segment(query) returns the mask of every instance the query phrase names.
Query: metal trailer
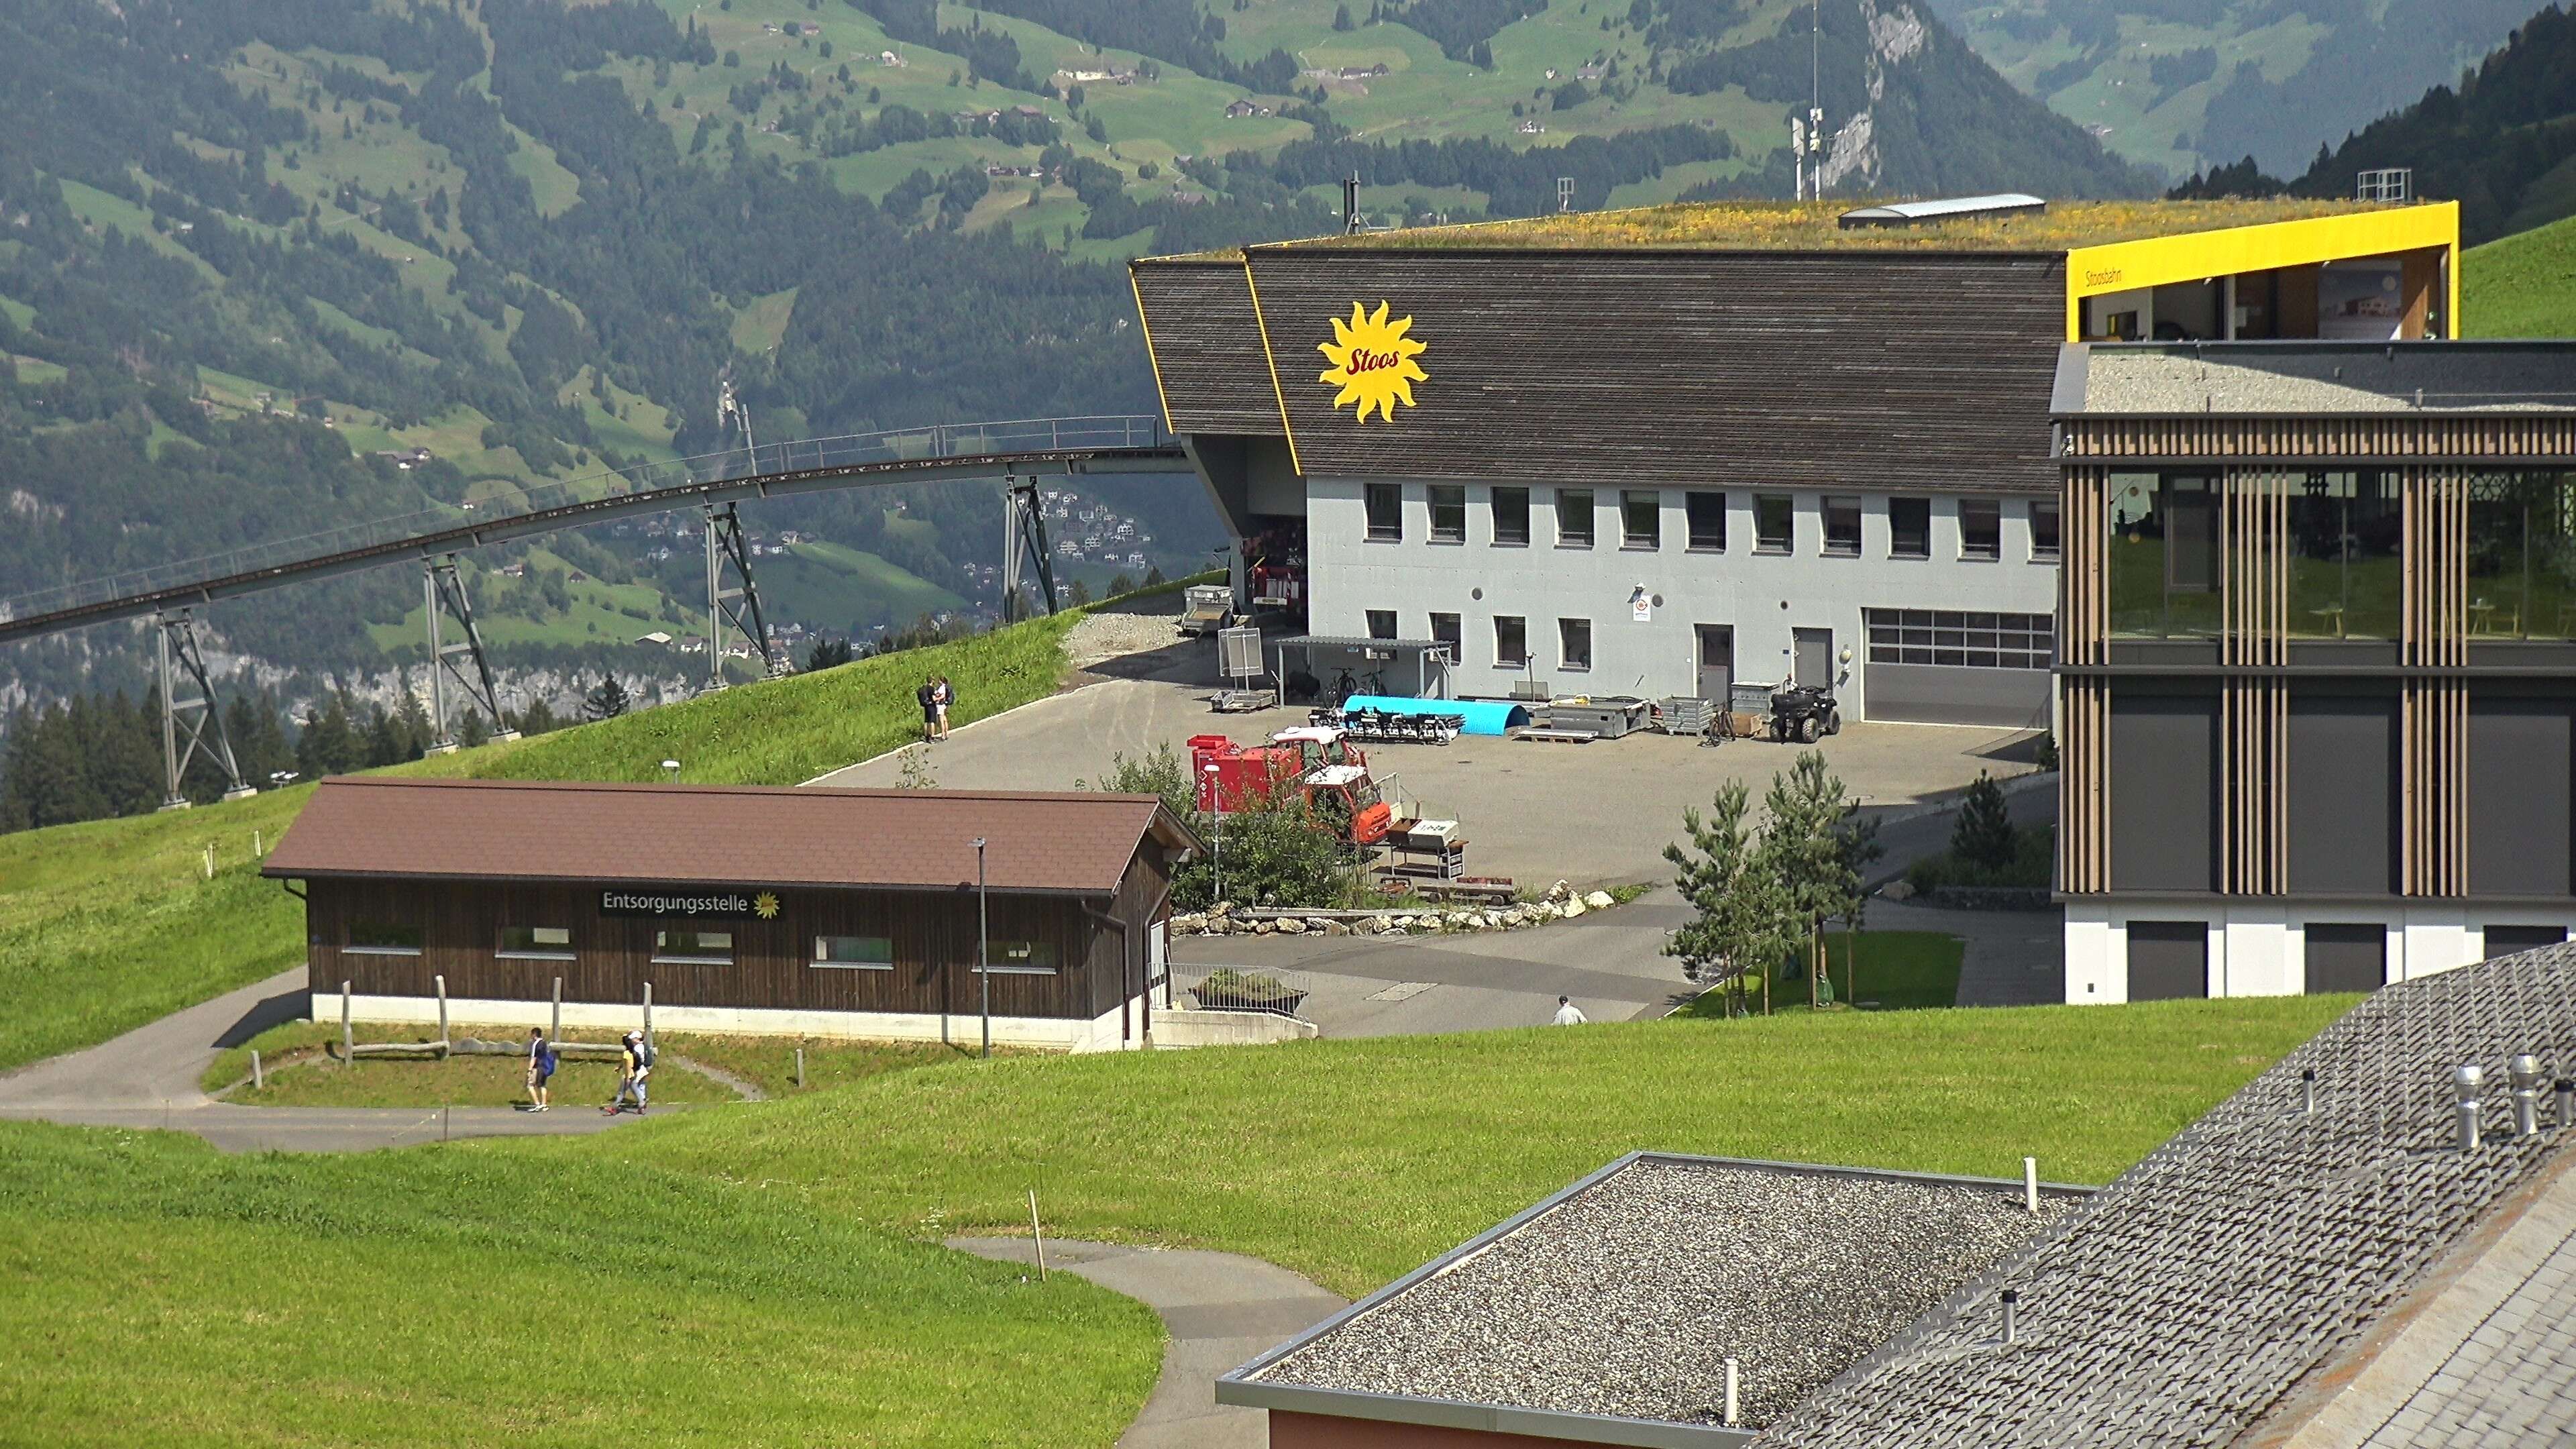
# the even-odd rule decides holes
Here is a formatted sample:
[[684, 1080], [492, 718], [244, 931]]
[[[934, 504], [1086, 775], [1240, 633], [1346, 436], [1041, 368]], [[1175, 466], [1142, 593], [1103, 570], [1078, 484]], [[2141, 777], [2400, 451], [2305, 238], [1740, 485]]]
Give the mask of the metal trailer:
[[1563, 731], [1589, 731], [1595, 739], [1616, 739], [1645, 727], [1650, 702], [1642, 698], [1623, 696], [1593, 696], [1551, 703], [1547, 711], [1549, 729]]

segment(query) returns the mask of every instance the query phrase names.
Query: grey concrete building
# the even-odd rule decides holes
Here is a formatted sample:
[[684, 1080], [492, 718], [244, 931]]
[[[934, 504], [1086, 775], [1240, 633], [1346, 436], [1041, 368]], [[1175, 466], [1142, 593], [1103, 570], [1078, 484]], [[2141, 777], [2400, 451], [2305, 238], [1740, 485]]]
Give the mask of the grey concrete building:
[[2576, 342], [2317, 343], [2091, 344], [2067, 347], [2056, 384], [2068, 526], [2062, 641], [2061, 863], [2069, 1001], [2365, 990], [2566, 937], [2576, 917]]
[[1845, 230], [1827, 205], [1728, 204], [1334, 238], [1135, 263], [1132, 273], [1166, 413], [1238, 539], [1241, 595], [1299, 608], [1316, 636], [1399, 641], [1374, 663], [1357, 647], [1317, 662], [1383, 671], [1388, 692], [1411, 692], [1424, 646], [1448, 659], [1417, 682], [1461, 696], [1589, 693], [1723, 697], [1730, 682], [1830, 685], [1848, 718], [2047, 727], [2061, 530], [2048, 407], [2056, 348], [2081, 335], [2316, 336], [2327, 297], [2387, 298], [2384, 335], [2441, 336], [2449, 325], [2456, 208], [2240, 201], [2202, 204], [2080, 203]]

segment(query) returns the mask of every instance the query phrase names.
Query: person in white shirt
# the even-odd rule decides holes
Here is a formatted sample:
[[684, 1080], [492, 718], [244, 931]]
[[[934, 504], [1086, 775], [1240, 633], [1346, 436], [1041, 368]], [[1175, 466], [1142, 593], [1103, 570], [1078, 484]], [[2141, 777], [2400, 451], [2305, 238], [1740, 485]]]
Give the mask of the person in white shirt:
[[1588, 1022], [1588, 1017], [1578, 1008], [1573, 1005], [1568, 997], [1560, 996], [1558, 1009], [1553, 1018], [1553, 1024], [1559, 1026], [1569, 1026]]

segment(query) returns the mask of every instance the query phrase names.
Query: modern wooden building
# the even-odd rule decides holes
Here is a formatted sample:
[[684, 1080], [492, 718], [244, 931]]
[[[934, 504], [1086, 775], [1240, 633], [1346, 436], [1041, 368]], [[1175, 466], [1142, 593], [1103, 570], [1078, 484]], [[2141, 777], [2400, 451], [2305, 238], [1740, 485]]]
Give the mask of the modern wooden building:
[[2067, 532], [2063, 613], [2061, 860], [2069, 1001], [2362, 990], [2565, 939], [2576, 918], [2576, 341], [2536, 342], [2273, 342], [2067, 346], [2055, 379]]
[[1315, 634], [1364, 640], [1340, 662], [1409, 686], [1418, 649], [1445, 650], [1452, 691], [1724, 696], [1732, 682], [1830, 685], [1850, 718], [2046, 727], [2061, 533], [2048, 410], [2057, 347], [2084, 338], [2448, 337], [2456, 311], [2457, 208], [2322, 201], [2047, 203], [2009, 195], [1843, 222], [1824, 202], [1693, 205], [1316, 239], [1135, 263], [1131, 270], [1165, 411], [1242, 546], [1241, 594], [1293, 598]]
[[1085, 1052], [1145, 1045], [1152, 1030], [1150, 986], [1161, 979], [1173, 868], [1199, 841], [1154, 795], [760, 788], [358, 777], [326, 779], [262, 869], [304, 887], [314, 1015], [337, 1016], [344, 981], [361, 1020], [435, 1021], [440, 978], [454, 1020], [519, 1025], [548, 1023], [559, 995], [566, 1024], [634, 1025], [649, 986], [657, 1028], [974, 1042], [980, 1034], [979, 898], [986, 913], [994, 1041]]

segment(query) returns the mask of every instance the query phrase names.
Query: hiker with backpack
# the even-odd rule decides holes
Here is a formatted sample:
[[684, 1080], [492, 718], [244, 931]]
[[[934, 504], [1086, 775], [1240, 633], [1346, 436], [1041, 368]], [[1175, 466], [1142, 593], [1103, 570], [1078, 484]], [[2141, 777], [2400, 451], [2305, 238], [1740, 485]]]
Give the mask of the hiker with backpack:
[[602, 1110], [604, 1114], [615, 1115], [631, 1099], [636, 1113], [643, 1114], [647, 1107], [647, 1079], [651, 1070], [652, 1053], [640, 1031], [629, 1031], [621, 1041], [622, 1076], [616, 1095]]
[[558, 1066], [558, 1058], [541, 1028], [531, 1028], [528, 1052], [527, 1087], [530, 1099], [529, 1111], [542, 1112], [550, 1109], [549, 1083]]

